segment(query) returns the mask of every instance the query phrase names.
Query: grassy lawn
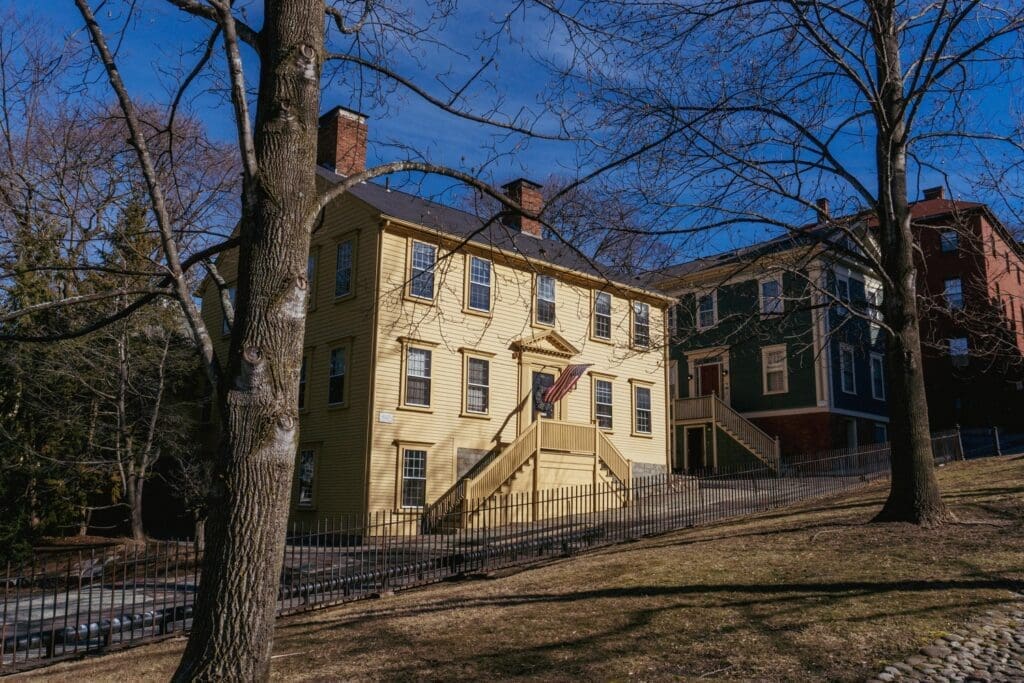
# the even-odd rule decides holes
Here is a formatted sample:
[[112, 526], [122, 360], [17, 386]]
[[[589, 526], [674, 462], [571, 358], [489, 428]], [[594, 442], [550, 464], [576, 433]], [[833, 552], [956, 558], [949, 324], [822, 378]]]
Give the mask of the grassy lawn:
[[[850, 495], [735, 522], [684, 531], [616, 547], [507, 576], [450, 583], [280, 620], [273, 667], [275, 679], [627, 679], [705, 678], [710, 679], [863, 680], [887, 662], [900, 659], [974, 615], [1014, 600], [1012, 590], [1024, 588], [1024, 456], [954, 464], [940, 469], [941, 488], [963, 523], [936, 530], [921, 530], [905, 525], [866, 525], [884, 498], [886, 484], [876, 484]], [[35, 674], [59, 680], [167, 680], [184, 643], [179, 639], [51, 668]]]

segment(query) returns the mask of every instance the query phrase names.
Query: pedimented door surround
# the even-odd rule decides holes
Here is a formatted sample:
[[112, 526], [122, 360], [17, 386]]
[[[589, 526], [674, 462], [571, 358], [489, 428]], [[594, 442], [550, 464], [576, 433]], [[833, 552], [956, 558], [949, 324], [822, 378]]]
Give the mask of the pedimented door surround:
[[[519, 398], [518, 407], [517, 435], [523, 432], [534, 420], [532, 393], [534, 373], [551, 373], [557, 378], [562, 371], [580, 351], [557, 332], [553, 330], [547, 330], [514, 342], [510, 345], [519, 360], [519, 376], [517, 394]], [[565, 413], [564, 407], [565, 397], [554, 405], [554, 420], [562, 420]]]

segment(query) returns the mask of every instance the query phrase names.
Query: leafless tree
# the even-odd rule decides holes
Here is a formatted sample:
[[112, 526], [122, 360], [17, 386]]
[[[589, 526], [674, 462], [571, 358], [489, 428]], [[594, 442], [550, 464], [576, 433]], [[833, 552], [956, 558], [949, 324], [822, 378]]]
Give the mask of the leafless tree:
[[875, 217], [874, 239], [839, 222], [853, 257], [883, 283], [885, 324], [892, 330], [887, 351], [893, 456], [891, 493], [878, 519], [937, 524], [951, 518], [940, 497], [933, 470], [923, 378], [914, 239], [909, 203], [911, 182], [947, 160], [951, 163], [965, 150], [963, 141], [1011, 149], [1018, 138], [1014, 123], [984, 115], [985, 94], [1019, 81], [1024, 8], [1013, 2], [981, 3], [974, 0], [814, 0], [680, 0], [650, 3], [591, 2], [572, 26], [572, 39], [588, 60], [564, 71], [601, 111], [600, 123], [628, 142], [662, 140], [638, 166], [633, 191], [675, 217], [665, 236], [701, 230], [741, 239], [759, 227], [774, 226], [777, 232], [799, 233], [815, 210], [817, 197], [830, 197], [835, 214], [865, 214]]
[[[162, 301], [174, 303], [196, 347], [213, 393], [222, 437], [210, 471], [206, 551], [193, 628], [176, 680], [265, 680], [268, 676], [277, 590], [285, 538], [291, 477], [298, 435], [297, 394], [306, 308], [306, 264], [310, 235], [323, 208], [354, 185], [384, 174], [436, 174], [468, 185], [504, 204], [504, 210], [523, 210], [484, 181], [481, 167], [461, 169], [432, 164], [424, 154], [398, 146], [398, 160], [357, 173], [318, 197], [315, 182], [316, 138], [321, 89], [329, 84], [342, 90], [353, 103], [364, 97], [390, 107], [393, 95], [421, 100], [450, 117], [486, 126], [500, 139], [569, 139], [562, 127], [545, 132], [543, 116], [524, 109], [505, 114], [502, 93], [486, 80], [507, 22], [480, 42], [481, 67], [460, 79], [443, 68], [433, 84], [426, 74], [406, 74], [400, 66], [427, 50], [466, 60], [468, 56], [449, 46], [443, 29], [455, 16], [455, 5], [445, 2], [410, 5], [380, 1], [269, 0], [244, 6], [225, 0], [167, 0], [207, 36], [197, 48], [195, 67], [181, 74], [167, 108], [157, 108], [131, 93], [121, 74], [117, 47], [138, 16], [150, 10], [131, 3], [76, 1], [92, 61], [86, 82], [105, 81], [116, 102], [116, 124], [131, 148], [130, 169], [147, 207], [147, 218], [159, 245], [149, 270], [130, 286], [86, 293], [68, 292], [7, 306], [0, 318], [0, 338], [10, 341], [50, 342], [77, 338], [110, 326]], [[241, 168], [237, 229], [220, 237], [207, 212], [189, 213], [196, 200], [178, 194], [178, 185], [210, 189], [192, 176], [179, 183], [184, 166], [173, 133], [184, 94], [201, 82], [224, 94], [236, 135], [234, 158]], [[211, 257], [230, 249], [237, 250], [237, 296], [228, 310], [231, 333], [228, 355], [219, 357], [192, 295], [201, 266], [216, 283]], [[64, 311], [101, 301], [118, 303], [110, 309], [75, 318]], [[53, 318], [43, 330], [24, 323]]]

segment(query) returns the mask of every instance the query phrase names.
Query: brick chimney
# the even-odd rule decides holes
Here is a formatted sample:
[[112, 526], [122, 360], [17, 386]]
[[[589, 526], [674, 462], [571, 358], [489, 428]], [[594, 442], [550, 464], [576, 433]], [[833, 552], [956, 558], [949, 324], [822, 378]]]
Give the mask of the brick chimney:
[[317, 147], [317, 163], [343, 176], [348, 176], [361, 172], [366, 169], [367, 117], [363, 114], [338, 106], [323, 114], [319, 119]]
[[[542, 185], [523, 178], [518, 178], [502, 186], [505, 193], [510, 199], [518, 204], [525, 210], [532, 213], [539, 213], [543, 206], [543, 198], [540, 191]], [[508, 224], [516, 228], [522, 233], [538, 238], [542, 237], [542, 224], [537, 220], [518, 214], [508, 219]]]
[[819, 222], [824, 222], [830, 219], [830, 201], [826, 198], [820, 198], [816, 200], [816, 211]]
[[939, 186], [935, 187], [929, 188], [923, 190], [923, 196], [924, 200], [944, 199], [945, 194], [944, 190], [945, 190], [944, 186]]

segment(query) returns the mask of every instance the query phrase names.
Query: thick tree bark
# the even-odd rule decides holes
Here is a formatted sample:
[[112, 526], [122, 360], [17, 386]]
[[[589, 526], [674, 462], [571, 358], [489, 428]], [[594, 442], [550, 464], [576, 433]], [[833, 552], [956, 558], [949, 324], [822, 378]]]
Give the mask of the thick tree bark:
[[315, 148], [324, 24], [322, 0], [267, 0], [260, 40], [261, 74], [254, 136], [257, 170], [244, 189], [236, 310], [225, 380], [217, 389], [224, 428], [212, 482], [214, 487], [200, 587], [192, 632], [174, 680], [267, 680], [298, 430], [297, 391], [305, 321], [306, 271], [309, 236], [302, 223], [315, 204]]
[[871, 3], [878, 79], [880, 88], [876, 158], [878, 173], [878, 215], [882, 262], [889, 279], [884, 295], [883, 308], [886, 322], [894, 333], [887, 337], [891, 457], [891, 483], [889, 497], [875, 521], [900, 521], [926, 525], [940, 524], [950, 517], [941, 497], [935, 474], [923, 373], [916, 286], [917, 278], [907, 185], [907, 153], [904, 88], [895, 4], [893, 0], [875, 0]]

